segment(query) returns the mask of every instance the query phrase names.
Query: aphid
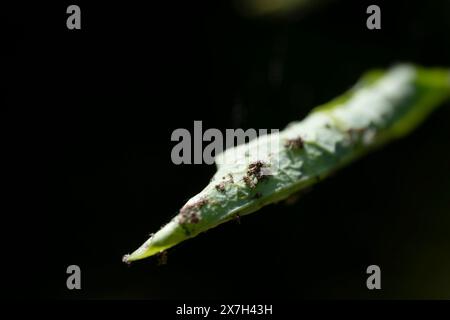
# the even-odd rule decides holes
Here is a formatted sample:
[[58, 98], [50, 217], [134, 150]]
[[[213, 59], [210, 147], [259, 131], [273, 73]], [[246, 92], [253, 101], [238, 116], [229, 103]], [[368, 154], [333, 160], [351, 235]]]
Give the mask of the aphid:
[[178, 218], [178, 220], [180, 224], [191, 223], [198, 223], [199, 221], [198, 211], [208, 202], [206, 199], [202, 199], [193, 204], [187, 205], [186, 205], [181, 209]]
[[247, 175], [252, 176], [252, 175], [258, 178], [260, 178], [259, 177], [261, 173], [261, 169], [264, 165], [264, 163], [263, 162], [258, 160], [258, 161], [255, 162], [250, 164], [247, 171]]
[[167, 251], [163, 251], [159, 253], [158, 254], [158, 258], [157, 265], [159, 266], [166, 265], [168, 260], [168, 256]]
[[195, 223], [194, 224], [199, 222], [200, 221], [199, 217], [197, 213], [192, 213], [190, 217], [190, 218], [189, 222], [191, 223]]
[[216, 189], [220, 192], [224, 192], [225, 190], [225, 186], [223, 182], [220, 183], [216, 185], [215, 186]]
[[247, 187], [252, 189], [255, 188], [255, 184], [249, 176], [244, 176], [243, 179]]
[[304, 146], [304, 141], [302, 137], [298, 137], [294, 139], [290, 139], [286, 140], [285, 144], [285, 148], [286, 147], [290, 149], [302, 149]]

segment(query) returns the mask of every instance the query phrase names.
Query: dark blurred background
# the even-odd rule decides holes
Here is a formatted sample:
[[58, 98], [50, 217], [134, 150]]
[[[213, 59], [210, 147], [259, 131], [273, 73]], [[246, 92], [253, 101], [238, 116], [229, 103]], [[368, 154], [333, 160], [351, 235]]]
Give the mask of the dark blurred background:
[[[138, 2], [82, 1], [11, 5], [3, 8], [2, 67], [6, 82], [1, 119], [2, 125], [5, 193], [3, 217], [4, 289], [11, 298], [114, 299], [218, 298], [362, 298], [379, 299], [450, 298], [450, 104], [443, 105], [423, 126], [406, 138], [364, 158], [320, 184], [293, 205], [274, 204], [242, 219], [241, 224], [228, 223], [168, 250], [168, 263], [160, 267], [154, 258], [127, 266], [121, 262], [122, 255], [136, 249], [148, 236], [175, 215], [184, 202], [203, 188], [215, 171], [214, 165], [173, 165], [169, 154], [175, 143], [170, 141], [172, 131], [178, 128], [193, 130], [193, 120], [203, 120], [203, 128], [280, 128], [305, 116], [311, 109], [346, 91], [367, 69], [388, 67], [397, 62], [412, 62], [426, 66], [450, 66], [450, 1], [331, 1], [318, 8], [294, 9], [287, 13], [264, 16], [244, 15], [232, 1], [202, 1]], [[366, 267], [374, 263], [382, 267], [382, 290], [369, 291], [366, 287]], [[78, 3], [82, 13], [82, 30], [72, 32], [66, 28], [66, 7]], [[66, 268], [73, 263], [82, 269], [82, 291], [66, 289]], [[371, 4], [380, 5], [382, 30], [366, 29], [366, 7]]]

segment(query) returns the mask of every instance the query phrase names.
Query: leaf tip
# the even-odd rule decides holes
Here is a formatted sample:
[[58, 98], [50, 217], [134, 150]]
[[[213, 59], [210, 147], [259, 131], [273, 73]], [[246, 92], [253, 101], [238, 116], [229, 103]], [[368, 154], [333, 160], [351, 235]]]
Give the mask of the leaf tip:
[[124, 256], [123, 254], [122, 261], [122, 262], [128, 264], [128, 265], [131, 264], [130, 258], [130, 254], [125, 254]]

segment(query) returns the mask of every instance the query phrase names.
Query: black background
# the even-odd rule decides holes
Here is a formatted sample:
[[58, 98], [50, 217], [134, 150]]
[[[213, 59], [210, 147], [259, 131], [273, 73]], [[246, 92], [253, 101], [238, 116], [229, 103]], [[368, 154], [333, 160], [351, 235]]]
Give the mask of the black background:
[[[154, 298], [450, 298], [450, 151], [450, 104], [443, 106], [417, 131], [356, 163], [316, 187], [294, 205], [271, 205], [237, 223], [225, 224], [169, 250], [168, 264], [160, 267], [153, 258], [127, 266], [120, 261], [123, 254], [131, 252], [174, 215], [184, 202], [203, 188], [215, 171], [214, 166], [171, 164], [171, 132], [177, 128], [193, 129], [193, 120], [202, 120], [204, 128], [282, 128], [291, 121], [303, 118], [312, 107], [325, 102], [349, 88], [365, 70], [407, 61], [429, 66], [450, 66], [450, 1], [436, 1], [337, 1], [307, 14], [293, 13], [289, 17], [250, 18], [240, 15], [230, 1], [117, 2], [77, 1], [82, 11], [82, 30], [67, 30], [66, 23], [68, 2], [15, 5], [2, 9], [2, 66], [5, 82], [1, 115], [4, 165], [3, 220], [4, 290], [11, 298], [86, 298], [131, 299]], [[366, 290], [366, 268], [375, 263], [382, 269], [382, 291]], [[66, 290], [66, 268], [73, 263], [82, 269], [82, 291]], [[382, 30], [366, 29], [367, 5], [379, 4], [382, 11]]]

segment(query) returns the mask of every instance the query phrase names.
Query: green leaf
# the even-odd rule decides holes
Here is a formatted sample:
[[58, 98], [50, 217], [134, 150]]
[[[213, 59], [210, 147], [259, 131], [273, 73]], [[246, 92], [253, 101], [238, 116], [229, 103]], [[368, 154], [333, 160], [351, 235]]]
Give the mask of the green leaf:
[[205, 189], [188, 201], [174, 218], [151, 237], [139, 248], [130, 255], [125, 255], [122, 260], [127, 263], [154, 255], [227, 221], [256, 211], [265, 205], [283, 200], [302, 189], [318, 182], [333, 172], [377, 147], [407, 134], [415, 128], [439, 105], [450, 96], [450, 71], [445, 69], [426, 69], [408, 65], [399, 65], [385, 72], [378, 70], [367, 73], [350, 91], [330, 102], [314, 109], [303, 121], [292, 123], [281, 132], [261, 137], [250, 142], [227, 150], [215, 158], [219, 169]]

